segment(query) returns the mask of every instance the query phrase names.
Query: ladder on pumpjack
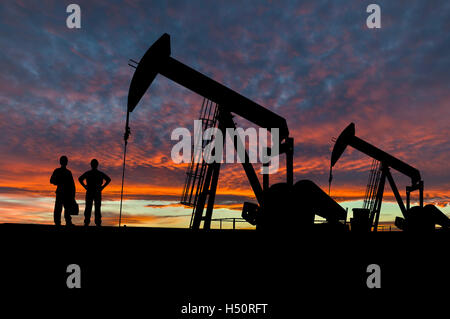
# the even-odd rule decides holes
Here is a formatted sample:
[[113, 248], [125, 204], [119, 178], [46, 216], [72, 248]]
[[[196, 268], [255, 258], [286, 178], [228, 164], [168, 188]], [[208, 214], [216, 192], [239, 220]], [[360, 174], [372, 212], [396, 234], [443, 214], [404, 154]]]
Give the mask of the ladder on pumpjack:
[[369, 231], [373, 226], [375, 232], [378, 225], [379, 216], [381, 208], [381, 200], [379, 200], [378, 192], [381, 175], [381, 166], [379, 160], [373, 159], [371, 167], [367, 186], [363, 204], [363, 209], [366, 209], [369, 213]]
[[217, 126], [219, 109], [218, 104], [211, 101], [206, 98], [204, 98], [201, 106], [199, 118], [201, 122], [201, 132], [195, 132], [194, 137], [194, 142], [192, 148], [191, 161], [186, 171], [186, 178], [180, 203], [183, 205], [193, 208], [190, 223], [190, 228], [192, 228], [195, 213], [199, 197], [203, 190], [204, 184], [204, 180], [208, 165], [203, 156], [203, 149], [209, 141], [208, 136], [204, 139], [202, 135], [206, 130]]

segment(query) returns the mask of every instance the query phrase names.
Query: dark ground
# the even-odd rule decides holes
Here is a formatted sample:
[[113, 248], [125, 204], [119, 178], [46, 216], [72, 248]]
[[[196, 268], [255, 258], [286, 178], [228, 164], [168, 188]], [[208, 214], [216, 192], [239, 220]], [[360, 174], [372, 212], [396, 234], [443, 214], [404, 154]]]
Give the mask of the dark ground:
[[[355, 303], [375, 309], [385, 297], [394, 304], [411, 296], [428, 296], [445, 294], [450, 282], [448, 271], [450, 264], [447, 256], [450, 233], [415, 235], [399, 232], [357, 235], [350, 233], [284, 233], [265, 235], [251, 231], [225, 231], [195, 232], [185, 229], [94, 227], [85, 228], [78, 226], [72, 229], [45, 225], [0, 224], [0, 237], [2, 247], [1, 270], [4, 307], [10, 300], [23, 300], [41, 298], [50, 304], [59, 297], [78, 306], [84, 302], [74, 302], [80, 298], [103, 309], [130, 309], [146, 312], [148, 318], [209, 318], [201, 315], [181, 316], [180, 308], [187, 304], [223, 306], [227, 303], [267, 303], [269, 313], [261, 318], [293, 318], [311, 308], [316, 311], [349, 311]], [[369, 289], [366, 285], [367, 274], [366, 269], [369, 264], [378, 264], [381, 268], [381, 289]], [[81, 268], [81, 289], [68, 289], [66, 285], [68, 264], [78, 264]], [[216, 314], [212, 318], [257, 318], [257, 314], [243, 316]], [[163, 315], [149, 316], [158, 313]]]

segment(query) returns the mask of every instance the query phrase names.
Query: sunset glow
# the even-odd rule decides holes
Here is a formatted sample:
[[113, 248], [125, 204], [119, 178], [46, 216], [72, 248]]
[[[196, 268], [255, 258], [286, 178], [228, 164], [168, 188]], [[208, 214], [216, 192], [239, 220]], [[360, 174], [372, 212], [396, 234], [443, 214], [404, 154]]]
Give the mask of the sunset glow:
[[[438, 205], [446, 215], [450, 215], [450, 51], [448, 10], [435, 11], [426, 1], [406, 7], [387, 1], [382, 1], [385, 22], [382, 29], [369, 32], [356, 23], [365, 4], [353, 1], [354, 11], [336, 7], [331, 12], [318, 1], [306, 5], [290, 3], [290, 9], [279, 10], [276, 2], [200, 2], [127, 1], [123, 4], [103, 1], [77, 1], [84, 11], [82, 28], [76, 32], [65, 27], [65, 3], [58, 1], [39, 2], [9, 1], [0, 5], [1, 36], [0, 113], [1, 140], [0, 149], [0, 223], [35, 223], [52, 224], [55, 187], [48, 182], [61, 154], [66, 155], [76, 183], [80, 215], [74, 218], [75, 224], [82, 224], [84, 190], [76, 179], [88, 169], [91, 158], [99, 159], [99, 168], [112, 178], [112, 183], [103, 192], [104, 225], [118, 225], [123, 155], [123, 135], [128, 89], [134, 69], [127, 65], [129, 57], [138, 60], [164, 31], [172, 35], [172, 56], [286, 118], [295, 144], [294, 161], [294, 181], [310, 179], [328, 193], [328, 177], [333, 141], [350, 122], [354, 122], [358, 136], [419, 169], [425, 182], [425, 202]], [[173, 164], [169, 154], [173, 145], [169, 135], [177, 127], [191, 128], [198, 116], [202, 98], [159, 75], [130, 117], [131, 135], [128, 149], [124, 195], [124, 225], [170, 227], [188, 227], [192, 210], [179, 205], [187, 164]], [[348, 210], [362, 205], [372, 158], [348, 148], [334, 169], [330, 195]], [[224, 164], [221, 170], [214, 217], [239, 217], [243, 201], [256, 201], [240, 164]], [[387, 185], [380, 221], [390, 223], [401, 214]], [[403, 196], [409, 179], [393, 171]], [[271, 177], [271, 183], [285, 181], [283, 156], [279, 172]], [[414, 29], [424, 16], [428, 18], [427, 27]], [[409, 16], [399, 24], [400, 15]]]

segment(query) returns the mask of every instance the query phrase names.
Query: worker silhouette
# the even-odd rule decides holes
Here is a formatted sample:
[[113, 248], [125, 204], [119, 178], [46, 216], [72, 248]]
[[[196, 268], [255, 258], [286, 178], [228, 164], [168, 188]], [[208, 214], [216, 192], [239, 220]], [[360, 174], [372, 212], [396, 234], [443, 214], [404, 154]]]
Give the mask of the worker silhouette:
[[60, 156], [60, 168], [55, 169], [50, 179], [51, 184], [57, 185], [56, 193], [56, 197], [54, 209], [54, 222], [56, 226], [61, 226], [61, 217], [62, 209], [64, 206], [64, 215], [66, 226], [74, 226], [71, 220], [70, 210], [72, 206], [75, 201], [75, 185], [71, 171], [67, 169], [68, 159], [66, 156]]
[[[101, 193], [104, 188], [109, 184], [111, 180], [109, 176], [102, 172], [97, 169], [99, 164], [96, 159], [92, 159], [91, 164], [92, 169], [86, 172], [82, 175], [78, 179], [80, 183], [86, 190], [85, 210], [84, 214], [85, 216], [84, 225], [89, 226], [93, 202], [95, 202], [95, 223], [97, 226], [101, 226]], [[86, 180], [86, 183], [83, 182]]]

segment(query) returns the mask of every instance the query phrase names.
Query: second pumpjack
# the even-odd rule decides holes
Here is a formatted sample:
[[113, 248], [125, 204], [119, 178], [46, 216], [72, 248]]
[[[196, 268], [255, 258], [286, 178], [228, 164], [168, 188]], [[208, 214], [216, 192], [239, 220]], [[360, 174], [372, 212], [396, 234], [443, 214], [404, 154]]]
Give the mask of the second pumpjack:
[[[342, 132], [336, 141], [331, 156], [330, 181], [331, 179], [331, 169], [337, 162], [347, 147], [350, 146], [380, 162], [381, 168], [381, 176], [376, 193], [377, 207], [375, 213], [366, 215], [368, 227], [368, 231], [372, 228], [376, 231], [378, 224], [378, 217], [384, 192], [385, 180], [387, 179], [393, 192], [403, 217], [396, 217], [395, 224], [400, 230], [424, 232], [425, 231], [431, 231], [435, 229], [436, 224], [446, 228], [450, 228], [450, 219], [436, 207], [430, 204], [424, 206], [423, 195], [423, 191], [424, 184], [419, 170], [363, 140], [355, 135], [355, 126], [352, 122]], [[406, 187], [406, 206], [404, 203], [399, 192], [390, 170], [391, 168], [407, 176], [411, 179], [411, 185]], [[411, 207], [411, 192], [419, 190], [419, 206]]]

